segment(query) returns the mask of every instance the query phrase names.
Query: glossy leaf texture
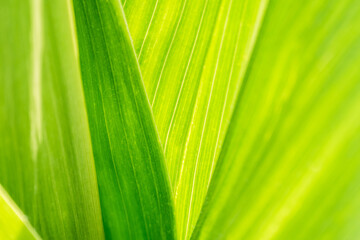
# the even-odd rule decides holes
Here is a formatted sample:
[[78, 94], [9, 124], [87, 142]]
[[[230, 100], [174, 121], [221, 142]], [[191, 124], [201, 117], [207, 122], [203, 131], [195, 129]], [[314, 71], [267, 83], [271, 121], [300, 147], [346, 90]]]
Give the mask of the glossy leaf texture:
[[0, 186], [0, 239], [10, 239], [8, 240], [17, 239], [23, 240], [36, 239], [41, 239], [40, 237], [30, 224], [25, 216], [18, 207], [1, 185]]
[[274, 0], [269, 3], [252, 59], [241, 89], [234, 112], [212, 181], [206, 201], [192, 239], [356, 239], [360, 237], [359, 223], [360, 213], [360, 30], [360, 3], [354, 0], [338, 1], [297, 1]]
[[136, 58], [120, 2], [115, 0], [106, 1], [98, 0], [91, 1], [83, 0], [74, 0], [74, 5], [77, 27], [80, 55], [81, 70], [94, 154], [98, 180], [103, 219], [106, 237], [110, 239], [173, 239], [175, 235], [175, 226], [169, 181], [165, 166], [163, 151], [160, 143]]
[[73, 12], [70, 1], [56, 0], [52, 1], [38, 0], [15, 0], [0, 2], [0, 144], [0, 182], [23, 212], [43, 239], [100, 239], [104, 238], [93, 158], [83, 95], [74, 38]]
[[124, 4], [124, 8], [148, 95], [150, 100], [164, 150], [174, 195], [178, 235], [179, 239], [188, 239], [196, 223], [226, 131], [238, 92], [241, 87], [245, 71], [249, 61], [267, 2], [263, 0], [250, 1], [244, 0], [235, 0], [213, 1], [209, 0], [189, 1], [173, 1], [163, 0], [149, 1], [127, 0]]

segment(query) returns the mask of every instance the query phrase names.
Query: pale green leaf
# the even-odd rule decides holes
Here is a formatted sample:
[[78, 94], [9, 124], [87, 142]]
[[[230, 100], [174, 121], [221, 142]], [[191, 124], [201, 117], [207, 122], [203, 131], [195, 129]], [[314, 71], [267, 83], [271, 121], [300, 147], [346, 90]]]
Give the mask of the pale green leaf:
[[80, 55], [81, 70], [90, 128], [98, 180], [103, 219], [106, 237], [110, 239], [174, 239], [175, 231], [171, 194], [163, 154], [137, 62], [121, 6], [117, 0], [104, 1], [100, 0], [89, 1], [85, 0], [74, 0], [74, 4], [77, 26]]
[[4, 189], [0, 184], [0, 239], [10, 239], [8, 240], [17, 239], [27, 240], [36, 239], [41, 239], [40, 237], [29, 223], [27, 218], [21, 211]]
[[0, 170], [0, 182], [23, 212], [28, 216], [30, 222], [44, 239], [103, 239], [103, 231], [95, 172], [82, 88], [75, 47], [73, 15], [70, 1], [58, 0], [47, 1], [43, 0], [13, 0], [0, 2]]
[[245, 79], [212, 181], [206, 203], [192, 239], [360, 239], [359, 221], [360, 217], [360, 24], [360, 4], [357, 0], [334, 1], [297, 1], [276, 0], [270, 1], [256, 47]]
[[179, 239], [186, 239], [190, 237], [192, 230], [195, 226], [222, 143], [231, 115], [236, 97], [241, 86], [244, 74], [252, 51], [267, 2], [259, 0], [254, 1], [236, 0], [214, 1], [209, 0], [189, 1], [163, 1], [159, 0], [153, 1], [127, 0], [124, 4], [127, 18], [143, 76], [147, 92], [150, 100], [162, 143], [165, 151], [167, 166], [171, 180], [175, 202], [175, 211]]

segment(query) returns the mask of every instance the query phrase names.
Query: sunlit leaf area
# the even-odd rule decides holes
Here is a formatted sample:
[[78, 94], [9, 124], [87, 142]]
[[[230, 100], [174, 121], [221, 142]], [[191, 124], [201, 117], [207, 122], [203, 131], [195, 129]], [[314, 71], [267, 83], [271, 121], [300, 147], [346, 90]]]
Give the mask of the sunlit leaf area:
[[243, 240], [360, 240], [360, 0], [111, 0], [0, 0], [0, 240], [50, 239], [54, 240], [91, 239], [210, 240], [216, 239]]

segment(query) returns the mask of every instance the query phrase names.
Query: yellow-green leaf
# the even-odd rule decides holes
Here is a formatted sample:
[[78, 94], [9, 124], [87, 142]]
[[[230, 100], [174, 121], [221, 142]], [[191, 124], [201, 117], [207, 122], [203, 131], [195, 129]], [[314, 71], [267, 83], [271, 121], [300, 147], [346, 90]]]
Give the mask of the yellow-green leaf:
[[15, 239], [22, 240], [30, 240], [41, 239], [40, 237], [30, 224], [27, 218], [21, 211], [4, 189], [0, 184], [0, 239], [7, 239], [11, 240]]
[[244, 0], [236, 0], [214, 1], [209, 0], [189, 1], [177, 1], [161, 0], [151, 1], [127, 0], [124, 4], [126, 16], [134, 43], [146, 88], [152, 107], [162, 143], [164, 148], [167, 166], [171, 181], [175, 203], [175, 213], [177, 221], [178, 235], [179, 239], [188, 239], [196, 223], [225, 134], [231, 115], [236, 97], [242, 84], [243, 78], [257, 35], [267, 3], [265, 0], [248, 1]]
[[0, 182], [23, 212], [28, 216], [29, 221], [44, 239], [100, 239], [104, 238], [93, 158], [82, 87], [78, 65], [77, 53], [74, 37], [74, 26], [71, 2], [62, 0], [12, 0], [0, 2], [0, 170]]
[[360, 235], [359, 222], [360, 210], [360, 48], [360, 3], [354, 0], [336, 1], [296, 1], [275, 0], [270, 2], [253, 56], [233, 115], [209, 192], [206, 203], [192, 239], [358, 239]]

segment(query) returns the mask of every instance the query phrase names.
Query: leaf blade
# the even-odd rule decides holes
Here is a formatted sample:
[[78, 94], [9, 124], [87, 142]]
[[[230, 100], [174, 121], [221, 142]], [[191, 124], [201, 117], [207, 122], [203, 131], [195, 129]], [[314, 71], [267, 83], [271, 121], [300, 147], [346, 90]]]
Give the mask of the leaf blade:
[[74, 43], [73, 21], [70, 1], [1, 1], [1, 45], [4, 46], [0, 54], [1, 67], [0, 72], [1, 78], [0, 111], [1, 131], [0, 148], [0, 181], [42, 237], [54, 239], [74, 239], [79, 238], [100, 239], [104, 236], [103, 232], [94, 165], [79, 71]]
[[197, 220], [217, 158], [219, 149], [221, 148], [237, 94], [242, 84], [242, 79], [248, 63], [267, 1], [179, 1], [175, 3], [171, 1], [146, 1], [128, 0], [124, 5], [126, 15], [143, 75], [146, 88], [152, 107], [165, 153], [167, 165], [171, 180], [175, 202], [175, 212], [179, 234], [179, 238], [189, 238]]
[[172, 203], [162, 149], [159, 140], [137, 62], [124, 17], [122, 8], [118, 1], [83, 1], [75, 0], [74, 4], [80, 50], [80, 61], [82, 69], [82, 76], [95, 158], [100, 194], [106, 236], [113, 238], [141, 238], [170, 239], [174, 238], [174, 229]]
[[0, 184], [0, 217], [1, 215], [0, 222], [0, 237], [3, 239], [41, 239], [33, 227], [31, 226], [26, 217], [16, 205], [15, 203], [3, 188]]
[[359, 237], [359, 232], [352, 222], [358, 219], [358, 199], [359, 195], [358, 180], [360, 166], [356, 160], [359, 156], [359, 72], [356, 65], [359, 61], [360, 31], [352, 27], [352, 22], [358, 22], [359, 4], [354, 1], [338, 2], [304, 2], [295, 5], [282, 1], [271, 1], [270, 5], [246, 81], [246, 85], [240, 95], [227, 137], [206, 203], [192, 239], [205, 239], [210, 236], [256, 239], [288, 239], [324, 238], [335, 239], [348, 237], [355, 238]]

